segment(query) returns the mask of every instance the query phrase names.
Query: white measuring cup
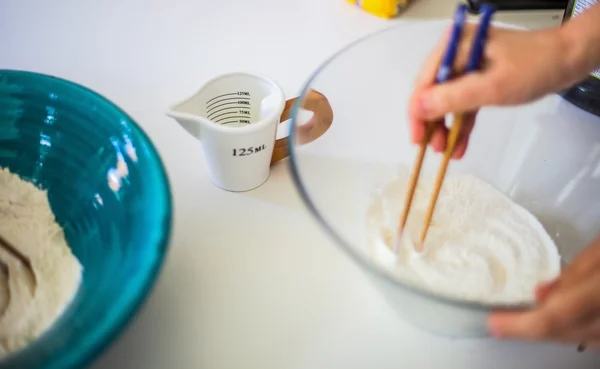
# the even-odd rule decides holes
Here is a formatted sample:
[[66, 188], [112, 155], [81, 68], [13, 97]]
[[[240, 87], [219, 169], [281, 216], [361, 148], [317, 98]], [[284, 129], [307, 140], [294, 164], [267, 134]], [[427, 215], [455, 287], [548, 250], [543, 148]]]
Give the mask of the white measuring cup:
[[[205, 158], [210, 179], [218, 186], [226, 190], [235, 192], [246, 191], [259, 187], [268, 179], [271, 165], [288, 156], [288, 137], [275, 140], [279, 123], [288, 120], [296, 98], [286, 101], [284, 93], [280, 86], [270, 78], [257, 74], [238, 72], [219, 76], [207, 82], [192, 96], [172, 106], [167, 115], [175, 119], [185, 130], [202, 143]], [[325, 96], [313, 90], [303, 100], [302, 109], [309, 111], [313, 114], [299, 114], [303, 121], [298, 122], [298, 139], [304, 144], [321, 136], [329, 127], [333, 120], [333, 113], [330, 105]]]

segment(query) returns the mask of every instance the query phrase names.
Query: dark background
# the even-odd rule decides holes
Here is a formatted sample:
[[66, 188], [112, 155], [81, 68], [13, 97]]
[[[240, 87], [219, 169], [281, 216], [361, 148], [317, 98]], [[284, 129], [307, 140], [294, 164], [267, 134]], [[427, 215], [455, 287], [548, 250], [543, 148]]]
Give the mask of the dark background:
[[494, 5], [498, 11], [523, 10], [559, 9], [566, 9], [568, 0], [466, 0], [467, 3], [471, 12], [477, 12], [480, 5], [484, 3], [489, 3]]

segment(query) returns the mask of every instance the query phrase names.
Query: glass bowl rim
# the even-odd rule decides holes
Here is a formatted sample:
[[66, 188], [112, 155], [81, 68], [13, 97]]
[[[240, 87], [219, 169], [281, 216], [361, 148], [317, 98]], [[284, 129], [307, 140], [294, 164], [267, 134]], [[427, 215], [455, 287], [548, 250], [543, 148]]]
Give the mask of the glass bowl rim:
[[[319, 65], [302, 86], [299, 96], [292, 108], [291, 115], [291, 122], [289, 126], [289, 170], [295, 187], [305, 206], [313, 217], [325, 232], [346, 255], [363, 269], [378, 278], [390, 283], [396, 288], [401, 288], [419, 296], [429, 299], [435, 302], [459, 308], [463, 308], [485, 312], [503, 310], [522, 310], [531, 308], [534, 304], [524, 303], [511, 304], [507, 303], [496, 303], [471, 301], [439, 294], [402, 282], [390, 272], [378, 264], [367, 262], [350, 243], [345, 241], [343, 236], [329, 223], [319, 211], [312, 199], [303, 181], [300, 167], [298, 163], [298, 156], [295, 143], [295, 129], [298, 124], [298, 112], [306, 96], [310, 91], [313, 84], [327, 67], [339, 57], [354, 48], [362, 45], [383, 34], [407, 27], [426, 23], [433, 24], [448, 24], [449, 20], [407, 20], [362, 37], [344, 46]], [[507, 25], [500, 22], [493, 22], [499, 25]], [[508, 25], [508, 27], [518, 28], [524, 28]]]
[[[0, 75], [6, 75], [31, 77], [38, 81], [47, 81], [52, 84], [59, 85], [76, 94], [88, 95], [92, 100], [101, 102], [111, 109], [122, 119], [126, 121], [128, 126], [135, 134], [139, 142], [144, 148], [149, 159], [150, 165], [156, 172], [158, 180], [154, 186], [154, 192], [157, 200], [163, 203], [163, 211], [155, 216], [153, 221], [161, 225], [160, 235], [154, 244], [149, 246], [156, 248], [156, 257], [146, 270], [146, 275], [140, 287], [127, 303], [124, 308], [107, 328], [97, 334], [96, 338], [92, 339], [77, 350], [72, 359], [70, 365], [57, 367], [61, 369], [73, 369], [92, 364], [103, 352], [109, 348], [131, 323], [137, 313], [150, 296], [163, 268], [170, 245], [173, 228], [173, 198], [171, 186], [165, 165], [156, 147], [144, 129], [128, 114], [115, 103], [101, 94], [79, 83], [49, 74], [25, 70], [0, 68]], [[15, 367], [20, 368], [25, 357], [33, 354], [39, 343], [52, 338], [50, 332], [46, 332], [26, 347], [0, 360], [0, 369], [6, 366], [10, 368]], [[54, 368], [60, 361], [62, 357], [52, 353], [43, 354], [47, 356], [42, 368]]]

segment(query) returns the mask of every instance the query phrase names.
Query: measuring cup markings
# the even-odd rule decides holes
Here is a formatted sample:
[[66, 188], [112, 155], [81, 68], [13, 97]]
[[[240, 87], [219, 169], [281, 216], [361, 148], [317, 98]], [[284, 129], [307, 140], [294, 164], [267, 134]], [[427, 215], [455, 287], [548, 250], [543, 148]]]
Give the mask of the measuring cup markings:
[[250, 101], [236, 101], [234, 102], [230, 102], [215, 106], [209, 109], [207, 109], [208, 116], [209, 120], [212, 115], [217, 113], [228, 109], [233, 107], [229, 107], [217, 110], [213, 110], [222, 107], [226, 105], [237, 105], [236, 108], [240, 107], [240, 105], [250, 105]]
[[[250, 124], [251, 122], [247, 119], [241, 119], [244, 118], [248, 118], [244, 116], [232, 116], [230, 117], [225, 117], [218, 121], [215, 121], [215, 123], [222, 125], [237, 123], [244, 124]], [[232, 121], [222, 122], [222, 121], [226, 119], [236, 119]]]
[[[225, 122], [216, 122], [222, 125], [235, 124], [237, 123], [242, 124], [250, 124], [250, 121], [242, 119], [238, 119], [238, 120], [229, 121]], [[233, 118], [235, 118], [234, 116]]]
[[214, 100], [222, 97], [235, 95], [240, 96], [250, 96], [250, 93], [246, 91], [237, 91], [239, 92], [229, 93], [225, 94], [214, 97], [206, 102], [206, 104], [208, 104], [212, 102]]
[[[250, 117], [250, 113], [251, 112], [239, 110], [241, 111], [237, 111], [222, 113], [214, 117], [209, 119], [217, 123], [221, 120], [233, 118], [243, 118], [247, 119]], [[230, 115], [231, 114], [240, 114], [242, 115], [225, 117], [226, 115]]]
[[250, 119], [251, 115], [251, 101], [250, 103], [251, 96], [250, 92], [244, 91], [240, 91], [236, 92], [224, 94], [212, 98], [206, 102], [206, 111], [208, 119], [216, 123], [221, 125], [240, 124], [247, 125], [251, 123]]
[[213, 113], [218, 115], [213, 115], [207, 116], [208, 119], [213, 121], [218, 122], [218, 119], [221, 118], [221, 120], [225, 119], [220, 117], [222, 117], [229, 114], [238, 114], [242, 115], [241, 118], [249, 118], [251, 115], [250, 111], [246, 110], [242, 110], [237, 106], [229, 108], [223, 110], [237, 109], [233, 111], [223, 112], [217, 112]]
[[249, 103], [250, 98], [241, 97], [237, 97], [235, 98], [227, 98], [215, 101], [214, 102], [209, 104], [208, 101], [206, 107], [208, 111], [208, 109], [212, 109], [213, 105], [226, 101], [233, 100], [238, 100], [238, 103], [243, 100], [247, 101], [243, 104], [248, 105], [250, 105], [250, 101]]

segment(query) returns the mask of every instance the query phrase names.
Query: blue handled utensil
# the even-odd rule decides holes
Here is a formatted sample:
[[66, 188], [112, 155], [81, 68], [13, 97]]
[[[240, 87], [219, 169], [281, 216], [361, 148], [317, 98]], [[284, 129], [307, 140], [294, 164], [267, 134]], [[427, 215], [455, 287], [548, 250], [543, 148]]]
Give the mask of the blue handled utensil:
[[490, 4], [483, 4], [481, 8], [482, 13], [479, 25], [474, 39], [465, 73], [470, 73], [479, 70], [480, 67], [484, 49], [487, 41], [489, 31], [489, 27], [495, 10]]
[[[451, 157], [454, 152], [461, 131], [464, 118], [463, 114], [456, 114], [449, 132], [443, 159], [435, 181], [433, 191], [425, 217], [424, 225], [421, 231], [418, 243], [415, 248], [417, 252], [421, 252], [445, 175]], [[455, 59], [466, 19], [467, 7], [461, 3], [457, 8], [454, 18], [454, 23], [447, 49], [436, 76], [436, 83], [443, 83], [451, 79]], [[414, 166], [400, 219], [397, 236], [392, 250], [396, 253], [399, 249], [402, 236], [414, 195], [415, 190], [420, 174], [425, 153], [433, 131], [429, 124], [426, 129], [425, 138], [421, 144]], [[491, 21], [494, 11], [493, 7], [487, 4], [482, 7], [482, 16], [474, 40], [464, 73], [470, 73], [479, 69]]]
[[458, 4], [453, 20], [453, 25], [447, 48], [437, 73], [436, 78], [436, 84], [440, 84], [449, 80], [452, 74], [452, 71], [458, 48], [466, 20], [467, 12], [467, 6], [463, 4]]

